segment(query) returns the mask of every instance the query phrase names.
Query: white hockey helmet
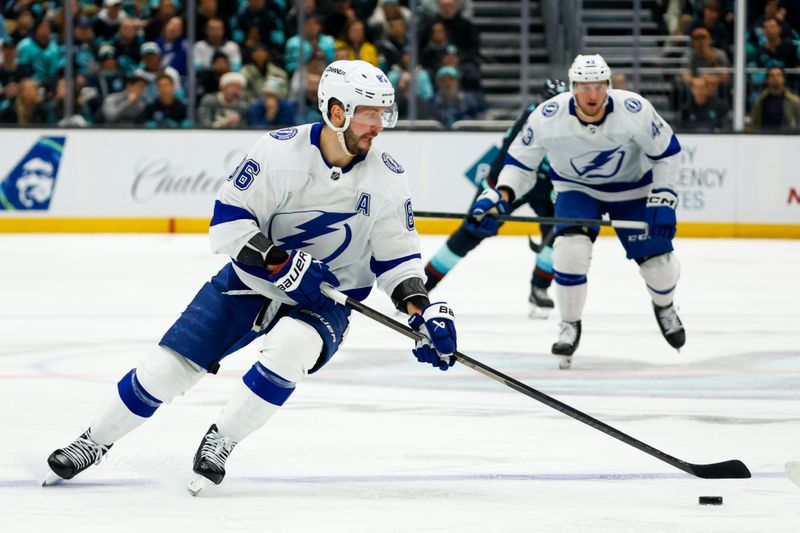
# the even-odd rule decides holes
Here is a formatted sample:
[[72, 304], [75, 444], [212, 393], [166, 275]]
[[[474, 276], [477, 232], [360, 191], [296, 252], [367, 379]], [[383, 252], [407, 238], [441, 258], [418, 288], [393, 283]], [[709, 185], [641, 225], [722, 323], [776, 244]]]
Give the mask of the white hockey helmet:
[[570, 90], [574, 92], [576, 82], [590, 82], [607, 81], [609, 90], [611, 87], [611, 69], [601, 55], [597, 54], [591, 55], [577, 55], [569, 69], [568, 74], [570, 85]]
[[[347, 129], [355, 113], [357, 106], [373, 106], [385, 108], [381, 117], [381, 123], [384, 128], [391, 128], [395, 126], [397, 119], [397, 109], [394, 96], [394, 89], [388, 78], [383, 71], [364, 61], [358, 60], [339, 60], [328, 65], [321, 77], [318, 90], [318, 103], [319, 109], [326, 124], [336, 132], [342, 132]], [[333, 97], [344, 105], [345, 123], [340, 129], [333, 126], [328, 115], [328, 108], [329, 102]]]

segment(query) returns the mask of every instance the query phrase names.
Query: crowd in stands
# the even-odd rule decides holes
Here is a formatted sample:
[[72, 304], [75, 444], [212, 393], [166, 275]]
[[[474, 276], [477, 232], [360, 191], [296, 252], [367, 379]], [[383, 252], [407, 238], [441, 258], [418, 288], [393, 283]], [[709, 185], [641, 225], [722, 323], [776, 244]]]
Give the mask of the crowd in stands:
[[[676, 81], [673, 103], [679, 114], [678, 125], [687, 129], [712, 131], [730, 128], [733, 103], [732, 77], [731, 70], [734, 58], [734, 44], [735, 0], [671, 0], [660, 3], [666, 31], [674, 35], [685, 35], [690, 39], [685, 56], [687, 68]], [[800, 68], [800, 0], [749, 0], [746, 27], [745, 61], [748, 68], [746, 104], [749, 131], [782, 131], [800, 128], [800, 98], [796, 95], [800, 85], [800, 74], [791, 70]]]
[[[457, 0], [417, 0], [418, 13], [412, 15], [407, 0], [196, 0], [194, 44], [187, 41], [186, 0], [70, 0], [73, 16], [73, 99], [71, 116], [65, 116], [67, 106], [65, 18], [64, 0], [0, 0], [0, 124], [125, 125], [177, 128], [191, 126], [222, 128], [285, 126], [321, 120], [316, 97], [320, 76], [328, 64], [339, 59], [361, 59], [385, 70], [395, 87], [401, 119], [406, 116], [410, 99], [415, 98], [418, 119], [435, 119], [448, 126], [459, 120], [480, 118], [485, 108], [479, 76], [479, 35], [474, 25], [462, 15]], [[419, 65], [410, 73], [412, 16], [416, 21]], [[194, 66], [195, 123], [190, 122], [190, 60]], [[297, 27], [299, 5], [303, 10], [303, 28]]]

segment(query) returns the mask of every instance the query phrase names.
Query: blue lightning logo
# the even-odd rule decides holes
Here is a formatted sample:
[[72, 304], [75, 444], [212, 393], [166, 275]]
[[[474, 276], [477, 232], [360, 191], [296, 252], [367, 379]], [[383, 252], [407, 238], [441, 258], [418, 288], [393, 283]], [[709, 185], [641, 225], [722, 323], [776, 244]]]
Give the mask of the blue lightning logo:
[[[295, 215], [304, 213], [308, 214], [319, 213], [318, 215], [293, 227], [300, 232], [279, 239], [273, 240], [283, 248], [290, 250], [304, 249], [319, 244], [315, 241], [320, 237], [334, 233], [344, 229], [345, 234], [343, 242], [331, 255], [320, 259], [325, 262], [331, 261], [340, 255], [348, 246], [352, 237], [352, 231], [348, 224], [337, 227], [338, 224], [354, 216], [357, 213], [334, 213], [315, 211], [295, 213]], [[273, 229], [270, 227], [270, 235]]]
[[614, 176], [619, 170], [621, 166], [625, 155], [625, 151], [620, 151], [620, 146], [609, 150], [589, 152], [571, 159], [571, 164], [578, 176], [604, 178]]

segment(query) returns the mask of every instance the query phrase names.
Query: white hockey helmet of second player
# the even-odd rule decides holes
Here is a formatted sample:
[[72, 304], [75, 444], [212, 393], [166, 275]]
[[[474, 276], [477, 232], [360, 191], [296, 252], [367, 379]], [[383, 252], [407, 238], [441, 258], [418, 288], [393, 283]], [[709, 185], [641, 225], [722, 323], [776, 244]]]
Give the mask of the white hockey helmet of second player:
[[570, 90], [574, 92], [575, 88], [575, 83], [586, 82], [596, 82], [607, 81], [609, 90], [611, 87], [611, 69], [601, 55], [597, 54], [591, 55], [577, 55], [569, 69], [568, 74], [570, 85]]
[[[318, 90], [318, 103], [319, 109], [326, 124], [335, 131], [341, 132], [347, 129], [355, 113], [358, 106], [384, 107], [381, 116], [381, 125], [385, 128], [391, 128], [395, 126], [397, 119], [397, 108], [395, 102], [394, 89], [387, 76], [379, 69], [364, 61], [358, 60], [339, 60], [328, 65], [321, 77]], [[329, 100], [336, 99], [344, 106], [345, 122], [341, 128], [334, 127], [328, 115]]]

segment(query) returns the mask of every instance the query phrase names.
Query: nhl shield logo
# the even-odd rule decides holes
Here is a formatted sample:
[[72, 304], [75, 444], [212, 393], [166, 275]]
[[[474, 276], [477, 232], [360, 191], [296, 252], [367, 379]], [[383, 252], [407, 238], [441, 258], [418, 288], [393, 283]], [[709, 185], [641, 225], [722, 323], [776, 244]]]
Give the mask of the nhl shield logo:
[[48, 210], [54, 192], [55, 184], [66, 137], [40, 137], [36, 143], [12, 170], [0, 184], [0, 209], [9, 210]]

